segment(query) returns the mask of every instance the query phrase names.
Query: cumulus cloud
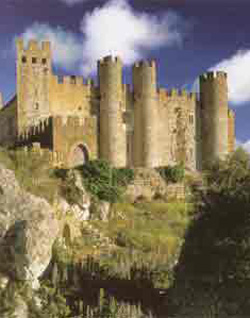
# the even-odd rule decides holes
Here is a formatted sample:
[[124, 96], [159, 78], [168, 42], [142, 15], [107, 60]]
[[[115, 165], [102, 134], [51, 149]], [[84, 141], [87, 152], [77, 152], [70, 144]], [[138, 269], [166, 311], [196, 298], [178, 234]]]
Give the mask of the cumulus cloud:
[[[239, 147], [240, 146], [246, 151], [249, 153], [250, 153], [250, 140], [247, 140], [247, 141], [243, 143], [239, 143], [238, 146]], [[237, 144], [236, 145], [237, 147]]]
[[71, 6], [81, 3], [86, 2], [86, 0], [59, 0], [69, 6]]
[[22, 35], [21, 35], [26, 43], [31, 39], [36, 39], [39, 41], [46, 40], [50, 40], [53, 52], [53, 60], [54, 64], [58, 66], [67, 70], [71, 70], [75, 68], [82, 60], [82, 53], [83, 49], [82, 44], [82, 39], [79, 39], [74, 33], [67, 31], [60, 27], [54, 28], [47, 24], [34, 23], [34, 24], [27, 28]]
[[[184, 25], [186, 25], [182, 19], [172, 11], [168, 11], [160, 15], [155, 15], [136, 11], [129, 5], [128, 0], [111, 0], [89, 12], [84, 15], [80, 25], [80, 30], [83, 36], [76, 36], [74, 33], [67, 31], [60, 27], [54, 28], [47, 24], [35, 23], [26, 29], [22, 35], [26, 42], [31, 39], [34, 38], [40, 41], [45, 39], [51, 41], [52, 45], [54, 63], [58, 66], [69, 70], [78, 65], [84, 75], [88, 75], [95, 72], [97, 68], [97, 61], [101, 58], [107, 55], [119, 55], [125, 65], [132, 65], [136, 60], [144, 59], [148, 51], [165, 46], [180, 45], [182, 41]], [[60, 0], [72, 5], [81, 0]]]
[[213, 67], [212, 66], [211, 70], [221, 70], [227, 72], [228, 76], [229, 98], [230, 101], [237, 106], [246, 102], [250, 102], [250, 50], [239, 50], [232, 56], [227, 59], [223, 60]]
[[129, 4], [126, 0], [111, 0], [102, 6], [96, 8], [91, 12], [86, 13], [83, 18], [81, 25], [81, 29], [84, 36], [83, 61], [83, 73], [90, 73], [96, 68], [96, 61], [106, 55], [119, 55], [125, 65], [130, 65], [137, 60], [144, 58], [146, 50], [154, 49], [169, 45], [179, 45], [182, 40], [182, 35], [180, 29], [183, 21], [173, 12], [169, 11], [162, 15], [158, 16], [146, 13], [136, 12]]
[[240, 141], [241, 140], [236, 139], [235, 146], [236, 149], [240, 147], [242, 148], [250, 154], [250, 139], [244, 142]]

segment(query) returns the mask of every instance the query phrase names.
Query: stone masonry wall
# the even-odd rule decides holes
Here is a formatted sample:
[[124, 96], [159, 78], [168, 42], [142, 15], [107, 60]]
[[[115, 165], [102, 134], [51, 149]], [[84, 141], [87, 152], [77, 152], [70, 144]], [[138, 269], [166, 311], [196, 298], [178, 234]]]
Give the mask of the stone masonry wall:
[[196, 128], [196, 98], [195, 94], [189, 94], [185, 91], [179, 92], [176, 90], [172, 90], [168, 92], [164, 89], [159, 89], [158, 94], [159, 102], [158, 107], [159, 117], [158, 124], [158, 143], [160, 162], [160, 166], [174, 165], [180, 162], [184, 162], [187, 168], [196, 169], [196, 146], [195, 142]]
[[17, 130], [17, 112], [16, 114], [17, 106], [17, 102], [16, 95], [5, 107], [0, 109], [0, 145], [5, 146], [10, 146], [14, 144], [15, 142]]
[[233, 152], [235, 149], [235, 115], [234, 111], [230, 109], [228, 113], [228, 150], [229, 152]]
[[123, 84], [122, 75], [122, 61], [117, 57], [106, 57], [98, 62], [99, 87], [95, 86], [91, 79], [84, 83], [83, 77], [71, 76], [58, 77], [54, 75], [52, 69], [52, 56], [49, 42], [44, 42], [40, 44], [32, 39], [25, 48], [22, 38], [16, 41], [17, 49], [17, 96], [5, 106], [0, 105], [0, 145], [11, 145], [17, 140], [18, 145], [40, 143], [41, 147], [63, 154], [65, 163], [69, 164], [73, 149], [79, 145], [84, 146], [90, 158], [99, 158], [107, 160], [116, 167], [151, 167], [173, 165], [182, 162], [192, 170], [196, 168], [201, 169], [201, 163], [218, 157], [222, 158], [229, 152], [233, 151], [235, 140], [235, 118], [233, 112], [228, 109], [228, 95], [226, 74], [222, 72], [204, 74], [200, 79], [200, 96], [174, 90], [168, 92], [164, 89], [157, 90], [157, 74], [155, 61], [143, 61], [135, 64], [133, 68], [133, 89], [128, 85]]
[[24, 47], [23, 39], [18, 39], [17, 42], [17, 97], [18, 105], [17, 109], [18, 133], [22, 133], [22, 130], [39, 122], [41, 119], [49, 117], [50, 112], [49, 97], [49, 82], [51, 75], [51, 59], [50, 42], [42, 42], [41, 47], [36, 41], [32, 40], [29, 43], [27, 48]]

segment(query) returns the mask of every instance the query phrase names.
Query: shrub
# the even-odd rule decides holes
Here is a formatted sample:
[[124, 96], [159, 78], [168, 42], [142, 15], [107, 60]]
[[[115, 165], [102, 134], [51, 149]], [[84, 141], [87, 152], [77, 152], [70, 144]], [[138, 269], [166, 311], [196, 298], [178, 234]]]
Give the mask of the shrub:
[[184, 180], [185, 170], [183, 165], [181, 164], [179, 164], [175, 166], [165, 166], [157, 168], [156, 169], [164, 179], [166, 182], [170, 182], [175, 183], [180, 182]]
[[95, 160], [86, 163], [82, 166], [77, 168], [81, 173], [83, 178], [83, 184], [88, 191], [100, 199], [110, 202], [115, 202], [120, 201], [125, 188], [127, 184], [133, 180], [134, 174], [132, 169], [122, 168], [123, 169], [112, 168], [108, 162], [101, 160]]

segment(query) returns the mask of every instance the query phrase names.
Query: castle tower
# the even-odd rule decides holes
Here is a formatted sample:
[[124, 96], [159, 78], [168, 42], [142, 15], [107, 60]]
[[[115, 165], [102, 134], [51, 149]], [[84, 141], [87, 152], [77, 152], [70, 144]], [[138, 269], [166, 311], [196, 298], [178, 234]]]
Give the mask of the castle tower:
[[50, 42], [42, 42], [41, 48], [35, 40], [29, 41], [27, 49], [24, 48], [24, 44], [22, 39], [17, 39], [16, 43], [17, 51], [17, 59], [16, 63], [17, 73], [17, 94], [18, 106], [17, 110], [18, 130], [18, 134], [27, 127], [32, 125], [41, 118], [48, 117], [49, 115], [49, 83], [51, 72], [51, 57]]
[[134, 140], [133, 144], [134, 162], [134, 167], [154, 167], [158, 165], [157, 133], [157, 100], [156, 77], [156, 66], [154, 61], [149, 62], [145, 61], [145, 62], [136, 63], [133, 68], [134, 103]]
[[228, 149], [229, 153], [234, 151], [235, 149], [235, 114], [233, 110], [231, 109], [229, 109], [228, 116]]
[[113, 58], [109, 56], [98, 62], [98, 69], [100, 92], [100, 141], [99, 139], [100, 147], [100, 158], [109, 161], [114, 167], [122, 167], [126, 166], [126, 134], [125, 125], [123, 120], [124, 104], [122, 90], [123, 87], [122, 82], [122, 63], [118, 57]]
[[210, 72], [200, 76], [200, 94], [201, 116], [202, 161], [202, 167], [218, 158], [223, 159], [228, 153], [228, 97], [227, 74], [223, 72]]

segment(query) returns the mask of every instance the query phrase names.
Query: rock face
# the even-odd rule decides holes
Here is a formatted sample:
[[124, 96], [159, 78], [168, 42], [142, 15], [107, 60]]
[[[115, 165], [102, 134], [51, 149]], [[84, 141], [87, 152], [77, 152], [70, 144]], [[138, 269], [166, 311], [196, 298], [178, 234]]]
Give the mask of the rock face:
[[90, 210], [91, 200], [90, 196], [86, 191], [84, 187], [83, 188], [82, 179], [80, 173], [74, 170], [70, 170], [68, 173], [67, 178], [67, 183], [72, 185], [77, 193], [77, 195], [74, 199], [74, 200], [75, 201], [70, 204], [66, 201], [61, 198], [60, 199], [59, 205], [60, 205], [62, 211], [66, 212], [70, 210], [74, 215], [77, 220], [82, 221], [86, 221], [90, 219]]
[[14, 172], [6, 169], [0, 163], [0, 178], [1, 182], [0, 189], [0, 272], [12, 279], [23, 280], [30, 282], [34, 288], [39, 286], [37, 279], [44, 271], [48, 265], [51, 257], [51, 248], [55, 239], [59, 232], [59, 226], [52, 208], [46, 200], [28, 193], [20, 188], [15, 178]]

